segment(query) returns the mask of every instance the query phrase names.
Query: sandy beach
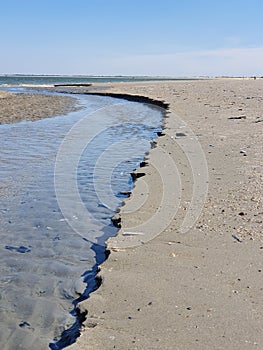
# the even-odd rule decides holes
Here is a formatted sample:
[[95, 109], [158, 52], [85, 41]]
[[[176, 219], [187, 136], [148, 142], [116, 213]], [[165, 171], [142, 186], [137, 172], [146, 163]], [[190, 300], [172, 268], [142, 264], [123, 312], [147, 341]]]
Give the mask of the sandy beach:
[[[122, 223], [118, 236], [108, 240], [109, 257], [102, 267], [97, 279], [102, 283], [89, 299], [79, 304], [79, 312], [87, 316], [77, 342], [68, 348], [76, 350], [127, 349], [151, 350], [156, 349], [179, 350], [241, 349], [259, 349], [263, 347], [262, 323], [263, 262], [262, 153], [263, 110], [263, 79], [211, 79], [205, 80], [116, 83], [95, 84], [91, 87], [74, 88], [74, 92], [107, 94], [118, 97], [127, 94], [136, 100], [159, 101], [161, 106], [169, 105], [165, 113], [163, 134], [155, 141], [141, 168], [134, 172], [145, 176], [137, 178], [132, 194], [115, 218]], [[4, 124], [55, 116], [75, 109], [75, 99], [71, 97], [23, 94], [15, 95], [0, 91], [0, 122]], [[67, 90], [63, 87], [55, 90]]]
[[[262, 316], [263, 303], [262, 298], [263, 286], [262, 177], [263, 79], [252, 80], [232, 79], [216, 79], [203, 81], [151, 82], [107, 84], [101, 85], [102, 91], [112, 94], [124, 93], [144, 96], [169, 103], [169, 107], [163, 133], [156, 141], [155, 146], [146, 157], [147, 165], [137, 171], [146, 174], [137, 179], [132, 195], [118, 213], [122, 226], [118, 236], [108, 242], [110, 253], [99, 274], [102, 283], [89, 299], [79, 304], [80, 312], [88, 312], [80, 338], [69, 349], [75, 350], [128, 349], [206, 350], [215, 349], [259, 349], [263, 347]], [[176, 202], [176, 193], [180, 193], [180, 199], [174, 206], [161, 200], [173, 195]], [[126, 235], [135, 228], [141, 228], [142, 235]], [[181, 230], [188, 214], [188, 223], [193, 223], [192, 228]], [[192, 207], [192, 202], [198, 192], [200, 200]], [[159, 222], [153, 225], [151, 219], [157, 215]], [[179, 186], [173, 190], [174, 182]], [[207, 190], [207, 197], [201, 194]], [[99, 92], [100, 84], [95, 87]], [[162, 205], [167, 209], [162, 212]]]
[[38, 94], [13, 94], [3, 90], [0, 90], [0, 124], [7, 124], [19, 122], [24, 121], [34, 121], [45, 118], [52, 117], [57, 115], [66, 114], [71, 111], [76, 110], [77, 107], [75, 107], [76, 100], [74, 98], [66, 96], [36, 95]]

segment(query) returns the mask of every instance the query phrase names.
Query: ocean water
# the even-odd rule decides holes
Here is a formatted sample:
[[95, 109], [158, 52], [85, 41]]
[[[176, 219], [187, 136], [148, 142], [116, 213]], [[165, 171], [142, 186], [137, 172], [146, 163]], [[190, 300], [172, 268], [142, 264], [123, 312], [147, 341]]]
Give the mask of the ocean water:
[[83, 109], [61, 116], [36, 121], [7, 125], [0, 125], [0, 252], [1, 261], [0, 268], [0, 310], [0, 350], [12, 350], [17, 349], [28, 350], [56, 348], [63, 348], [61, 340], [62, 332], [77, 326], [74, 308], [79, 298], [86, 298], [95, 287], [94, 276], [97, 264], [104, 260], [104, 243], [107, 238], [117, 233], [111, 222], [111, 218], [121, 204], [124, 196], [122, 192], [128, 191], [132, 188], [131, 173], [143, 159], [146, 151], [150, 149], [150, 143], [161, 127], [162, 115], [159, 109], [142, 104], [107, 97], [74, 95]]
[[28, 75], [0, 75], [0, 87], [19, 86], [52, 86], [55, 84], [85, 84], [103, 82], [101, 83], [110, 82], [118, 82], [141, 81], [145, 81], [168, 80], [189, 80], [189, 78], [162, 77], [134, 76], [115, 76], [117, 77], [109, 76], [110, 77], [102, 76], [50, 76], [42, 75], [44, 76]]

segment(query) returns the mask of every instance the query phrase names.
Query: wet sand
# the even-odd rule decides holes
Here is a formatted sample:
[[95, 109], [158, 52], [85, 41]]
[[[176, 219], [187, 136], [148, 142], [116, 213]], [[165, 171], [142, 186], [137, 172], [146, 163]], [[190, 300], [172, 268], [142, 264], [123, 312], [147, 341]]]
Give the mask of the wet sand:
[[[147, 157], [148, 165], [137, 171], [147, 175], [137, 179], [135, 189], [119, 213], [122, 225], [119, 235], [108, 242], [110, 253], [107, 261], [101, 266], [102, 285], [87, 300], [79, 304], [79, 310], [88, 312], [80, 338], [69, 349], [121, 349], [183, 349], [259, 349], [263, 347], [262, 316], [263, 303], [262, 298], [263, 287], [262, 176], [263, 88], [263, 80], [214, 79], [205, 81], [120, 83], [101, 85], [103, 92], [141, 95], [169, 103], [168, 117], [165, 121], [164, 136], [159, 137], [156, 144]], [[181, 178], [177, 190], [181, 197], [178, 207], [167, 206], [167, 210], [159, 219], [159, 227], [163, 231], [153, 237], [149, 234], [157, 228], [151, 225], [151, 220], [164, 204], [161, 200], [166, 187], [173, 186], [173, 180]], [[208, 191], [206, 199], [202, 198], [198, 205], [202, 212], [188, 231], [183, 233], [182, 224], [191, 206], [191, 201], [200, 184], [205, 192], [205, 163], [200, 163], [204, 154], [206, 160], [208, 172]], [[133, 247], [128, 247], [134, 236], [122, 235], [131, 227], [142, 228], [143, 235], [137, 236]], [[177, 165], [178, 174], [172, 172], [167, 160]], [[193, 141], [196, 148], [187, 148]], [[162, 175], [168, 180], [162, 182]], [[165, 169], [160, 177], [161, 168]], [[167, 226], [163, 230], [163, 221]], [[99, 84], [94, 89], [99, 90]], [[198, 147], [200, 143], [203, 152]]]
[[0, 91], [0, 124], [7, 124], [25, 121], [35, 121], [41, 119], [55, 116], [65, 114], [78, 108], [75, 105], [76, 100], [74, 98], [66, 96], [51, 96], [47, 95], [25, 94], [14, 94], [1, 90]]

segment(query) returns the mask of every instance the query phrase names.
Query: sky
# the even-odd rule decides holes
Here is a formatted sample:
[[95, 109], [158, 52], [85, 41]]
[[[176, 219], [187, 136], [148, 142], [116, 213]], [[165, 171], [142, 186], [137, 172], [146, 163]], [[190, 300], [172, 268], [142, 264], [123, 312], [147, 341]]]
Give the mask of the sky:
[[263, 0], [111, 0], [0, 0], [0, 74], [60, 74], [107, 75], [198, 76], [263, 76]]

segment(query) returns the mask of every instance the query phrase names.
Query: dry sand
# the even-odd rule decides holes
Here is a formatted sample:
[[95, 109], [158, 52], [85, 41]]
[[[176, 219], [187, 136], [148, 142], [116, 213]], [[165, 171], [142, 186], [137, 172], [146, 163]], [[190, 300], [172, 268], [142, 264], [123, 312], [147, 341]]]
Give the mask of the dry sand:
[[58, 115], [66, 114], [71, 111], [76, 110], [75, 103], [76, 103], [76, 99], [66, 96], [57, 96], [29, 94], [14, 94], [4, 91], [0, 91], [0, 124], [7, 124], [24, 121], [35, 121], [41, 119]]
[[[132, 195], [120, 212], [122, 226], [118, 237], [110, 240], [111, 255], [101, 268], [102, 285], [90, 298], [79, 305], [81, 311], [88, 310], [88, 316], [78, 342], [67, 349], [73, 350], [132, 349], [172, 349], [198, 349], [202, 350], [221, 349], [259, 349], [263, 347], [262, 317], [263, 297], [262, 166], [263, 93], [263, 80], [215, 80], [204, 81], [123, 83], [102, 85], [103, 92], [137, 94], [168, 102], [170, 106], [164, 129], [165, 136], [158, 137], [157, 145], [148, 156], [149, 165], [137, 171], [147, 175], [138, 179]], [[161, 196], [171, 185], [171, 170], [166, 163], [167, 158], [176, 164], [178, 172], [173, 174], [175, 183], [180, 178], [181, 199], [178, 210], [168, 203], [167, 212], [159, 220], [158, 229], [168, 224], [159, 235], [147, 242], [145, 235], [139, 236], [137, 247], [127, 248], [132, 237], [121, 235], [126, 229], [147, 222], [144, 228], [146, 234], [155, 229], [149, 219], [159, 212]], [[182, 233], [181, 225], [189, 210], [189, 204], [194, 196], [195, 188], [200, 182], [204, 191], [206, 178], [205, 165], [198, 161], [203, 158], [198, 146], [200, 142], [208, 167], [209, 189], [201, 215], [187, 233]], [[200, 170], [200, 180], [193, 182], [195, 169]], [[183, 147], [193, 141], [196, 147], [194, 151]], [[168, 178], [163, 186], [161, 176]], [[133, 210], [143, 202], [139, 210]], [[198, 207], [202, 208], [202, 197]], [[165, 171], [160, 175], [161, 167]]]

